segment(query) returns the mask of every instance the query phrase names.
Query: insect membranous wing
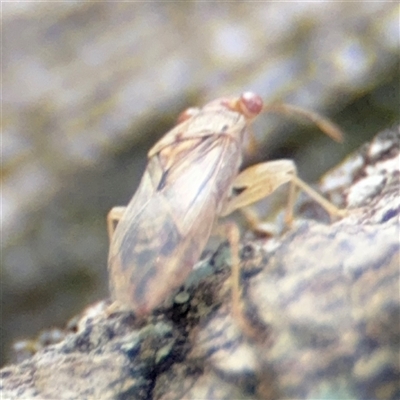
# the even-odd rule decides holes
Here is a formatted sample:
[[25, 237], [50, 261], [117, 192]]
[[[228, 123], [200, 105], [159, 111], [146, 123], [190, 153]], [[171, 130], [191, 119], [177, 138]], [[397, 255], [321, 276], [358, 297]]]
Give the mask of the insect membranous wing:
[[239, 146], [227, 137], [221, 136], [216, 144], [215, 137], [203, 138], [195, 143], [198, 151], [183, 153], [170, 164], [168, 169], [164, 169], [164, 165], [169, 165], [164, 153], [151, 158], [138, 189], [116, 229], [111, 247], [109, 261], [110, 268], [117, 269], [122, 278], [112, 284], [113, 296], [137, 308], [145, 307], [157, 298], [154, 294], [173, 288], [182, 283], [182, 278], [188, 274], [199, 257], [207, 241], [215, 219], [222, 193], [226, 193], [226, 174], [236, 174], [226, 156], [240, 150]]
[[161, 178], [157, 186], [156, 191], [160, 191], [164, 189], [167, 182], [167, 178], [169, 171], [170, 170], [166, 170], [162, 173]]

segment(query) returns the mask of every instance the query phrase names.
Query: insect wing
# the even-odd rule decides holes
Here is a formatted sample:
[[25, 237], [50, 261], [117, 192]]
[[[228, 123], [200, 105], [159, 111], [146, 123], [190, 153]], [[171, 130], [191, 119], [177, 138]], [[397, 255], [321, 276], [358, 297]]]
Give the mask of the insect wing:
[[[240, 149], [237, 144], [225, 135], [200, 138], [193, 141], [194, 149], [167, 170], [163, 168], [159, 155], [153, 156], [150, 160], [139, 187], [127, 208], [115, 231], [110, 251], [109, 262], [110, 283], [113, 298], [129, 306], [139, 314], [146, 314], [164, 300], [171, 291], [183, 284], [195, 264], [198, 260], [209, 238], [216, 214], [236, 172]], [[230, 161], [230, 156], [234, 158], [234, 167]]]

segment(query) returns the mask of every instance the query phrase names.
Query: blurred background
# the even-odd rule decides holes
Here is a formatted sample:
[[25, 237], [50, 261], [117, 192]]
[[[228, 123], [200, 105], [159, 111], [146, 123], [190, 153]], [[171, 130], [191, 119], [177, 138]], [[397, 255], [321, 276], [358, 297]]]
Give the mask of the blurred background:
[[313, 128], [276, 115], [265, 115], [258, 120], [254, 128], [260, 147], [250, 162], [283, 157], [296, 159], [301, 177], [311, 182], [378, 131], [399, 122], [399, 4], [387, 1], [374, 2], [252, 2], [88, 3], [71, 2], [49, 3], [2, 3], [2, 73], [3, 81], [2, 158], [1, 323], [2, 363], [10, 361], [10, 346], [14, 340], [37, 335], [42, 329], [65, 325], [66, 321], [92, 302], [108, 297], [106, 214], [112, 206], [126, 204], [134, 192], [146, 164], [146, 153], [154, 142], [172, 127], [179, 112], [189, 106], [195, 106], [225, 95], [237, 95], [246, 90], [256, 91], [268, 102], [283, 101], [314, 110], [327, 116], [340, 125], [346, 133], [346, 144], [338, 145]]

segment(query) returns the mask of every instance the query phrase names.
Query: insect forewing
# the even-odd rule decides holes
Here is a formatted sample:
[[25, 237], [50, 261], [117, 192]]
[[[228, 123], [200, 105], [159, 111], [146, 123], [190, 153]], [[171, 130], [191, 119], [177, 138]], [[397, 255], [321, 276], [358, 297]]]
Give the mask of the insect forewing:
[[[138, 189], [128, 206], [114, 233], [109, 256], [110, 284], [113, 298], [124, 304], [128, 305], [139, 314], [148, 313], [167, 297], [170, 292], [184, 283], [193, 266], [198, 260], [207, 242], [217, 214], [220, 210], [229, 192], [232, 181], [237, 174], [241, 158], [240, 141], [233, 138], [232, 132], [225, 134], [233, 126], [238, 129], [237, 113], [226, 114], [219, 112], [213, 119], [220, 122], [212, 132], [202, 129], [201, 119], [205, 113], [193, 118], [185, 129], [190, 131], [190, 135], [179, 135], [174, 141], [171, 132], [152, 149], [148, 165]], [[238, 126], [244, 129], [244, 123]]]

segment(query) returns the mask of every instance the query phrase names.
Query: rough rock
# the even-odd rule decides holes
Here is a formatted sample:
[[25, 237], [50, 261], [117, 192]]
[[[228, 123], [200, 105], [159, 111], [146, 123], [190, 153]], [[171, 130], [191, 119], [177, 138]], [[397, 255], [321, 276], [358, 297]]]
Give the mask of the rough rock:
[[[341, 198], [344, 205], [352, 203], [346, 218], [328, 224], [318, 219], [298, 218], [290, 231], [277, 238], [255, 238], [244, 243], [242, 249], [243, 319], [234, 319], [230, 313], [230, 273], [226, 246], [221, 246], [215, 254], [199, 263], [185, 289], [186, 295], [178, 294], [173, 305], [164, 305], [144, 321], [138, 321], [132, 313], [119, 311], [111, 312], [105, 301], [91, 307], [79, 318], [74, 332], [68, 333], [62, 342], [46, 347], [22, 363], [5, 367], [1, 372], [1, 397], [5, 399], [37, 398], [44, 399], [261, 399], [305, 398], [312, 399], [398, 399], [400, 395], [400, 294], [399, 290], [400, 236], [400, 128], [396, 127], [383, 132], [325, 177], [321, 187], [333, 197]], [[318, 215], [316, 205], [303, 200], [300, 206], [301, 215]]]
[[[2, 243], [1, 275], [3, 296], [1, 340], [6, 350], [12, 341], [34, 335], [45, 327], [61, 324], [88, 304], [107, 295], [106, 263], [108, 244], [104, 218], [111, 207], [124, 204], [133, 194], [143, 170], [147, 151], [173, 124], [179, 112], [189, 106], [197, 106], [224, 95], [235, 95], [247, 90], [257, 91], [266, 102], [281, 100], [317, 111], [332, 118], [350, 134], [348, 143], [353, 149], [398, 117], [399, 4], [385, 0], [377, 2], [220, 2], [122, 2], [114, 1], [2, 2], [2, 72], [4, 77], [2, 89]], [[345, 146], [337, 146], [332, 152], [331, 143], [320, 135], [304, 134], [306, 129], [296, 129], [284, 118], [270, 115], [260, 121], [256, 129], [263, 159], [296, 153], [299, 169], [308, 182], [314, 181], [351, 151]], [[309, 144], [300, 151], [298, 142]], [[0, 360], [7, 360], [7, 354], [0, 354]]]

